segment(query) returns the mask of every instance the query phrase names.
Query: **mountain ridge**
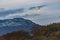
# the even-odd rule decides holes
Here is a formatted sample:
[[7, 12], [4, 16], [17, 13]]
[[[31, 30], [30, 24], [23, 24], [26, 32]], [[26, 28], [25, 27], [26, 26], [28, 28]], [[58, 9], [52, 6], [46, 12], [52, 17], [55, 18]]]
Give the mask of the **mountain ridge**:
[[[41, 26], [29, 20], [22, 18], [13, 18], [15, 19], [10, 19], [0, 20], [0, 35], [1, 35], [15, 31], [22, 30], [30, 32], [33, 26], [34, 27], [39, 28], [43, 26]], [[38, 26], [39, 27], [37, 27], [37, 26]]]

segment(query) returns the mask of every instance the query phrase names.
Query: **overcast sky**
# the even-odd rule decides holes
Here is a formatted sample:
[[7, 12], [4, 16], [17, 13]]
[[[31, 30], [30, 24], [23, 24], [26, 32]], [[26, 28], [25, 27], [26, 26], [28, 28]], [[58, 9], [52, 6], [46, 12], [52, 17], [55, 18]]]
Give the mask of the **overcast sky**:
[[[60, 22], [60, 0], [0, 0], [0, 19], [6, 19], [18, 17], [22, 17], [30, 20], [38, 24], [47, 24], [55, 22]], [[40, 10], [35, 10], [37, 9], [33, 10], [27, 10], [32, 7], [41, 6], [42, 5], [46, 5], [46, 6], [41, 8]], [[25, 9], [21, 12], [17, 11], [17, 12], [15, 11], [19, 9]], [[12, 11], [14, 12], [11, 12]]]

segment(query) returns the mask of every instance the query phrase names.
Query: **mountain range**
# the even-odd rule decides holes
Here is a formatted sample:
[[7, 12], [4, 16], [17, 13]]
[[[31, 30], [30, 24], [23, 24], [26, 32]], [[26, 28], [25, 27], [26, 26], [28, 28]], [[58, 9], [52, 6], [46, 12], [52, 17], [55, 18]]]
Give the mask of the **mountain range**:
[[[7, 35], [0, 36], [0, 40], [60, 40], [60, 23], [55, 23], [47, 25], [42, 28], [37, 29], [37, 28], [36, 29], [34, 28], [32, 29], [31, 34], [32, 32], [32, 36], [29, 32], [22, 30], [16, 31], [5, 34]], [[38, 26], [35, 25], [35, 26], [34, 27], [36, 26], [36, 27], [38, 27]], [[40, 25], [40, 27], [41, 27], [41, 26]], [[11, 28], [12, 28], [12, 27], [11, 26]]]
[[38, 28], [43, 27], [29, 20], [22, 18], [13, 18], [15, 19], [10, 19], [0, 20], [0, 36], [4, 35], [8, 33], [10, 33], [16, 31], [23, 30], [27, 32], [31, 32], [31, 31], [33, 27]]

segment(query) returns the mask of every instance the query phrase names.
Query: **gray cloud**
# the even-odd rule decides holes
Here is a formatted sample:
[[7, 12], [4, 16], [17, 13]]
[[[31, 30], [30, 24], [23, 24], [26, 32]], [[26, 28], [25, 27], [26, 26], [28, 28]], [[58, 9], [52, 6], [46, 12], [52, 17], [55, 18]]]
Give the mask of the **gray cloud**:
[[11, 14], [19, 13], [23, 13], [27, 11], [34, 10], [36, 10], [36, 8], [39, 9], [46, 6], [47, 5], [39, 5], [41, 6], [37, 6], [28, 8], [24, 8], [12, 9], [5, 10], [4, 8], [0, 8], [0, 10], [3, 10], [1, 11], [0, 12], [0, 17], [3, 16], [5, 16]]
[[4, 10], [1, 8], [0, 10], [1, 10], [3, 11], [1, 11], [0, 12], [0, 16], [4, 16], [5, 14], [5, 16], [9, 14], [12, 14], [24, 12], [24, 8], [15, 9], [11, 10], [13, 9], [9, 10], [11, 9], [7, 10]]
[[40, 5], [42, 6], [30, 7], [29, 10], [33, 10], [42, 8], [48, 5]]
[[[9, 18], [22, 17], [31, 20], [34, 22], [39, 24], [48, 24], [52, 22], [58, 22], [60, 20], [60, 9], [59, 10], [57, 9], [55, 10], [55, 8], [57, 8], [56, 6], [53, 10], [54, 5], [52, 5], [53, 7], [51, 8], [51, 6], [48, 7], [45, 7], [44, 5], [41, 10], [40, 9], [36, 10], [36, 8], [42, 7], [41, 6], [34, 6], [34, 8], [33, 9], [29, 10], [29, 8], [24, 8], [24, 10], [22, 12], [20, 12], [20, 8], [17, 9], [12, 9], [12, 10], [5, 10], [5, 11], [1, 11], [2, 13], [0, 13], [0, 14], [2, 14], [2, 17], [0, 17], [0, 19], [9, 19]], [[38, 13], [38, 10], [40, 10], [40, 12]], [[45, 8], [43, 8], [44, 6]], [[4, 17], [3, 15], [5, 15]], [[32, 7], [29, 7], [32, 8]], [[58, 6], [58, 7], [60, 7]], [[33, 10], [34, 9], [34, 11]], [[19, 10], [18, 9], [19, 9]], [[3, 13], [3, 14], [2, 13]], [[6, 13], [6, 14], [5, 14]]]

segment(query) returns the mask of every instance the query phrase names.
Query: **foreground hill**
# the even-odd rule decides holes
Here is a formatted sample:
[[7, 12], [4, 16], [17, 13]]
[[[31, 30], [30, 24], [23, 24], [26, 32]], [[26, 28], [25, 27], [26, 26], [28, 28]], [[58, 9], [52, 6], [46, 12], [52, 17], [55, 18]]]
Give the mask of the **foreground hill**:
[[[7, 34], [3, 36], [0, 36], [0, 40], [60, 40], [60, 23], [55, 23], [45, 26], [42, 28], [37, 29], [33, 27], [31, 32], [32, 34], [32, 36], [29, 32], [23, 31], [23, 30], [10, 33]], [[38, 27], [38, 26], [37, 25], [37, 27]]]
[[48, 25], [41, 29], [35, 30], [33, 30], [34, 37], [32, 38], [35, 40], [35, 39], [38, 40], [36, 39], [41, 40], [60, 40], [60, 23], [55, 23]]

